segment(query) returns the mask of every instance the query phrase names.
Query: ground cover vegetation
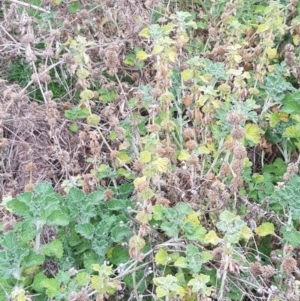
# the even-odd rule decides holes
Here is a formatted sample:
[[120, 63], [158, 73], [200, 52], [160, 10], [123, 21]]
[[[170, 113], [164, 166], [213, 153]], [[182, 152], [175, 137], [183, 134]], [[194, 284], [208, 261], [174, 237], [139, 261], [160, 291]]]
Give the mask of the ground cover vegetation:
[[0, 13], [0, 300], [26, 301], [65, 300], [73, 301], [102, 300], [272, 301], [300, 299], [300, 179], [299, 175], [300, 123], [300, 5], [299, 1], [209, 0], [77, 0], [2, 0]]

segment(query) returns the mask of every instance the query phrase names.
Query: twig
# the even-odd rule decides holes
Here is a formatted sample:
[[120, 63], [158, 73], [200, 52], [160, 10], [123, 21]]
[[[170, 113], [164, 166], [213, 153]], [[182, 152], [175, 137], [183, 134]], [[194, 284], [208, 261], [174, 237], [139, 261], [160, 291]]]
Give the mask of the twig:
[[35, 5], [30, 4], [26, 3], [16, 0], [7, 0], [9, 1], [13, 3], [14, 3], [27, 7], [40, 11], [45, 13], [49, 13], [51, 12]]

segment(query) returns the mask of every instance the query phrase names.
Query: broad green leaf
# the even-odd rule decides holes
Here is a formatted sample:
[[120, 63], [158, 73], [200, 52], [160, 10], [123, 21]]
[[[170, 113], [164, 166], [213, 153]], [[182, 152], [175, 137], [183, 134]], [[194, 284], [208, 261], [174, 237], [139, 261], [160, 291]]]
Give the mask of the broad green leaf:
[[294, 248], [298, 247], [300, 244], [300, 232], [298, 231], [294, 228], [289, 228], [288, 226], [284, 226], [280, 228], [280, 232], [282, 233], [283, 237], [283, 242], [290, 245]]
[[107, 209], [113, 211], [119, 210], [123, 210], [127, 208], [127, 204], [126, 200], [114, 199], [107, 202]]
[[280, 121], [280, 113], [278, 112], [273, 112], [272, 114], [271, 112], [269, 119], [270, 125], [271, 127], [275, 127]]
[[204, 243], [205, 236], [206, 234], [206, 230], [203, 226], [199, 225], [196, 226], [195, 225], [192, 233], [185, 233], [186, 238], [190, 240], [197, 240], [201, 242], [202, 243]]
[[132, 235], [132, 231], [128, 226], [124, 225], [116, 225], [111, 231], [111, 238], [113, 242], [117, 243], [122, 242], [126, 239], [131, 235]]
[[236, 216], [231, 212], [227, 210], [223, 211], [220, 215], [220, 220], [223, 221], [228, 222], [230, 223], [236, 219]]
[[78, 126], [76, 122], [75, 122], [69, 125], [70, 132], [71, 131], [76, 133], [78, 130]]
[[48, 279], [46, 275], [42, 272], [41, 272], [37, 274], [36, 274], [34, 278], [33, 285], [32, 283], [32, 288], [36, 291], [41, 293], [41, 291], [42, 293], [44, 288], [41, 283], [45, 280], [47, 280]]
[[176, 60], [177, 54], [175, 51], [170, 51], [168, 57], [169, 57], [169, 61], [173, 62], [173, 64]]
[[245, 137], [246, 139], [251, 141], [255, 144], [258, 144], [260, 140], [260, 135], [261, 131], [258, 125], [254, 124], [246, 124], [245, 127]]
[[181, 150], [178, 156], [178, 160], [183, 161], [188, 161], [188, 160], [190, 157], [190, 155], [188, 151], [184, 149], [182, 150]]
[[60, 289], [60, 287], [58, 281], [56, 279], [50, 278], [52, 279], [46, 279], [40, 282], [40, 285], [44, 288], [46, 289], [46, 293], [49, 298], [53, 298], [59, 293]]
[[160, 286], [157, 286], [155, 292], [156, 290], [156, 295], [159, 299], [160, 298], [164, 297], [168, 295], [169, 291], [164, 288]]
[[83, 224], [75, 225], [75, 231], [82, 236], [87, 239], [90, 240], [93, 238], [95, 231], [95, 227], [90, 223], [85, 223]]
[[267, 31], [269, 28], [270, 27], [266, 24], [261, 24], [259, 25], [258, 25], [257, 29], [257, 33], [261, 33]]
[[252, 231], [248, 226], [244, 226], [243, 228], [242, 226], [241, 233], [241, 238], [247, 240], [249, 240], [252, 236], [253, 235]]
[[124, 152], [121, 152], [121, 153], [117, 155], [117, 158], [120, 159], [116, 161], [116, 164], [119, 165], [124, 163], [127, 164], [131, 162], [131, 159], [129, 155], [128, 157], [128, 154]]
[[128, 250], [120, 246], [115, 246], [117, 247], [114, 247], [111, 253], [111, 257], [108, 258], [111, 263], [117, 266], [123, 263], [126, 263], [130, 258], [128, 251]]
[[202, 261], [203, 263], [207, 263], [209, 261], [213, 259], [213, 257], [211, 253], [207, 251], [203, 251], [201, 254]]
[[29, 268], [38, 266], [43, 264], [45, 260], [45, 256], [40, 254], [35, 254], [37, 253], [32, 250], [30, 250], [28, 255], [24, 258], [24, 262], [22, 263], [23, 267], [24, 268]]
[[205, 145], [201, 145], [197, 148], [197, 152], [199, 155], [206, 154], [210, 154], [211, 152], [211, 150], [207, 147]]
[[158, 158], [155, 162], [157, 169], [160, 173], [164, 173], [168, 171], [169, 159], [167, 158]]
[[156, 44], [153, 49], [152, 52], [153, 54], [157, 54], [163, 51], [164, 47], [160, 45]]
[[267, 48], [266, 52], [269, 59], [273, 59], [277, 56], [277, 52], [276, 48]]
[[148, 28], [146, 28], [142, 29], [139, 33], [139, 36], [143, 37], [148, 38], [150, 37], [150, 33]]
[[79, 2], [76, 1], [68, 5], [68, 11], [72, 14], [74, 14], [78, 12], [81, 8], [81, 6]]
[[188, 282], [188, 286], [192, 286], [192, 292], [195, 293], [199, 293], [207, 295], [205, 296], [210, 296], [211, 292], [211, 288], [206, 286], [206, 283], [208, 283], [210, 279], [210, 276], [202, 274], [198, 274], [200, 275], [193, 275], [193, 278]]
[[134, 180], [134, 185], [135, 189], [137, 189], [139, 191], [143, 190], [142, 189], [147, 187], [147, 177], [145, 176], [141, 177], [139, 177]]
[[65, 226], [67, 226], [69, 223], [69, 218], [67, 213], [62, 210], [54, 210], [50, 215], [47, 220], [47, 225]]
[[136, 65], [135, 64], [135, 60], [136, 58], [135, 54], [131, 54], [133, 53], [129, 54], [128, 54], [123, 62], [127, 65], [132, 66]]
[[[193, 211], [191, 207], [187, 204], [183, 202], [180, 202], [175, 205], [174, 210], [181, 216], [187, 215], [188, 214], [192, 212]], [[166, 210], [168, 210], [167, 208]]]
[[[7, 207], [13, 211], [13, 213], [19, 216], [22, 216], [27, 215], [30, 210], [27, 204], [23, 202], [18, 200], [19, 199], [14, 199], [10, 201], [9, 201], [7, 205]], [[28, 198], [28, 200], [31, 199], [31, 193], [29, 192], [24, 193], [25, 196], [25, 193]]]
[[63, 246], [61, 241], [57, 239], [56, 239], [45, 245], [43, 245], [42, 249], [42, 253], [47, 256], [51, 257], [55, 257], [59, 259], [62, 257], [63, 253]]
[[212, 230], [208, 232], [205, 237], [204, 242], [206, 244], [210, 244], [217, 245], [219, 243], [220, 239], [217, 235], [215, 231]]
[[136, 55], [136, 57], [137, 59], [142, 61], [147, 59], [148, 58], [148, 54], [144, 51], [140, 50], [142, 51], [138, 51]]
[[164, 215], [163, 214], [163, 210], [164, 206], [160, 204], [159, 204], [152, 206], [152, 213], [153, 219], [159, 221], [157, 220], [162, 220]]
[[182, 268], [186, 268], [187, 266], [186, 260], [185, 257], [179, 256], [181, 257], [177, 257], [179, 258], [174, 262], [174, 266]]
[[199, 225], [200, 223], [199, 218], [200, 214], [201, 213], [197, 212], [194, 211], [190, 213], [186, 216], [185, 221], [186, 222], [190, 222], [195, 226]]
[[300, 123], [298, 123], [298, 124], [290, 126], [285, 129], [284, 130], [282, 135], [283, 137], [292, 138], [300, 138]]
[[186, 69], [181, 72], [181, 76], [183, 80], [183, 81], [187, 81], [193, 78], [194, 74], [193, 70], [189, 69]]
[[275, 233], [274, 225], [273, 224], [269, 222], [265, 222], [255, 229], [255, 233], [262, 237], [266, 236], [271, 234], [272, 235], [276, 234]]
[[166, 248], [160, 248], [156, 255], [155, 256], [155, 261], [157, 264], [166, 265], [167, 265], [168, 261], [169, 255], [167, 252]]
[[143, 163], [147, 163], [151, 161], [151, 152], [147, 151], [142, 151], [140, 154], [140, 162]]
[[89, 277], [90, 277], [89, 273], [85, 272], [79, 272], [76, 276], [76, 280], [78, 284], [80, 287], [87, 286], [89, 283]]

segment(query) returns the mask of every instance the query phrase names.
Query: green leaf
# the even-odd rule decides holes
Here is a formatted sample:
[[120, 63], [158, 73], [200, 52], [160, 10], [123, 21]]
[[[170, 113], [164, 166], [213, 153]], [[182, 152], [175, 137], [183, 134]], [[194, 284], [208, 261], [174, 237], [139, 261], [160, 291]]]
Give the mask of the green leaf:
[[132, 235], [132, 231], [128, 226], [124, 225], [116, 225], [111, 231], [111, 237], [112, 241], [118, 243], [124, 241], [124, 239], [130, 237], [128, 236]]
[[45, 245], [43, 245], [42, 250], [43, 254], [49, 257], [55, 257], [59, 259], [62, 257], [63, 253], [63, 245], [61, 241], [57, 239], [56, 239]]
[[181, 256], [179, 257], [178, 258], [174, 263], [174, 266], [182, 268], [186, 268], [187, 267], [186, 258]]
[[83, 223], [85, 224], [75, 225], [75, 231], [82, 236], [87, 239], [90, 240], [93, 238], [95, 231], [95, 227], [90, 223]]
[[272, 173], [276, 175], [282, 177], [285, 172], [287, 167], [283, 160], [280, 158], [276, 158], [276, 159], [273, 163], [268, 165], [264, 165], [262, 170], [264, 174], [265, 173]]
[[157, 168], [158, 172], [163, 173], [167, 172], [168, 171], [169, 159], [167, 158], [158, 158], [155, 162], [155, 164]]
[[40, 254], [36, 254], [33, 250], [30, 250], [28, 255], [25, 257], [23, 262], [22, 265], [23, 268], [29, 268], [35, 266], [42, 265], [44, 263], [45, 257], [45, 256]]
[[130, 258], [128, 250], [120, 246], [115, 246], [117, 247], [114, 247], [111, 253], [111, 255], [109, 259], [109, 261], [113, 264], [117, 266], [123, 263], [126, 263]]
[[202, 274], [198, 274], [200, 275], [193, 275], [193, 278], [188, 282], [188, 286], [192, 286], [192, 292], [195, 293], [199, 293], [203, 294], [207, 296], [210, 296], [211, 292], [211, 288], [206, 286], [206, 283], [208, 283], [210, 279], [210, 276]]
[[52, 298], [56, 296], [59, 293], [60, 289], [59, 284], [57, 280], [52, 278], [53, 279], [47, 279], [43, 280], [40, 282], [40, 286], [46, 289], [46, 293], [48, 297]]
[[43, 292], [44, 286], [43, 287], [41, 283], [43, 282], [43, 281], [48, 279], [44, 273], [43, 272], [39, 272], [41, 273], [36, 274], [34, 278], [33, 285], [32, 283], [32, 288], [36, 291], [40, 293]]
[[193, 226], [193, 231], [190, 233], [185, 233], [186, 238], [190, 240], [197, 240], [201, 242], [202, 243], [204, 243], [204, 241], [206, 234], [206, 229], [202, 226], [198, 225], [194, 226], [196, 225]]
[[158, 44], [156, 44], [153, 48], [152, 52], [154, 55], [160, 53], [164, 50], [164, 47]]
[[169, 254], [167, 252], [166, 248], [160, 248], [156, 255], [155, 256], [155, 261], [157, 264], [166, 265], [168, 262]]
[[79, 286], [82, 287], [87, 286], [89, 283], [89, 277], [90, 277], [89, 273], [85, 272], [79, 272], [76, 276], [76, 280]]
[[[102, 238], [104, 239], [97, 238], [99, 239], [94, 239], [92, 242], [92, 248], [98, 256], [99, 256], [104, 259], [105, 259], [105, 255], [112, 242], [106, 237]], [[91, 258], [91, 259], [89, 262], [93, 263], [93, 260], [95, 263], [95, 259]]]
[[68, 9], [69, 13], [74, 14], [78, 12], [81, 8], [81, 7], [80, 3], [76, 1], [76, 2], [71, 3], [73, 4], [68, 5]]
[[67, 213], [62, 210], [54, 210], [49, 216], [47, 220], [47, 225], [65, 226], [67, 226], [69, 223], [69, 218]]
[[244, 226], [241, 230], [241, 238], [247, 240], [247, 241], [251, 238], [253, 234], [251, 229], [247, 226]]
[[215, 231], [213, 230], [212, 230], [208, 232], [205, 237], [204, 242], [205, 244], [209, 244], [216, 245], [219, 243], [220, 239], [217, 235]]
[[140, 50], [142, 51], [138, 51], [136, 54], [136, 57], [137, 59], [142, 61], [147, 59], [148, 58], [148, 54], [144, 51]]
[[178, 155], [178, 160], [183, 161], [187, 161], [190, 157], [190, 155], [188, 151], [183, 149], [183, 151], [182, 149]]
[[123, 210], [127, 208], [127, 202], [124, 200], [116, 199], [114, 199], [107, 202], [107, 209], [113, 211]]
[[183, 216], [188, 214], [192, 212], [193, 211], [191, 207], [187, 204], [182, 202], [175, 204], [174, 210], [179, 213], [179, 214]]
[[297, 248], [300, 244], [300, 232], [298, 231], [294, 228], [289, 228], [289, 226], [284, 226], [280, 228], [280, 232], [282, 233], [283, 237], [283, 242], [290, 245], [294, 248]]
[[147, 151], [142, 151], [140, 154], [140, 162], [143, 163], [149, 163], [151, 160], [151, 152]]
[[[10, 201], [9, 201], [7, 205], [7, 207], [11, 209], [15, 215], [22, 216], [27, 215], [30, 210], [28, 205], [22, 201], [17, 200], [19, 199], [14, 199]], [[28, 203], [30, 199], [31, 201], [31, 196], [32, 194], [28, 192], [27, 192], [23, 194], [24, 198], [28, 198]]]
[[76, 122], [75, 122], [69, 125], [70, 132], [71, 131], [75, 133], [78, 131], [78, 126]]
[[164, 206], [160, 204], [156, 205], [155, 204], [152, 208], [152, 215], [153, 219], [158, 221], [163, 219], [163, 212]]
[[275, 127], [280, 121], [280, 113], [278, 112], [273, 112], [272, 114], [271, 112], [269, 119], [270, 125], [271, 127]]
[[139, 33], [139, 36], [147, 38], [151, 37], [150, 36], [149, 29], [147, 28], [142, 29]]
[[275, 229], [273, 224], [269, 222], [265, 222], [255, 229], [255, 233], [262, 237], [272, 234], [270, 235], [273, 235], [275, 234]]
[[255, 144], [258, 144], [260, 140], [260, 136], [261, 130], [258, 125], [254, 124], [246, 124], [245, 127], [245, 137], [246, 139], [251, 141]]
[[299, 114], [300, 110], [300, 91], [298, 91], [296, 92], [291, 94], [287, 94], [284, 98], [282, 102], [283, 102], [283, 107], [282, 105], [281, 111], [286, 113], [289, 114]]
[[269, 204], [272, 209], [277, 211], [285, 209], [285, 210], [289, 210], [293, 220], [298, 220], [300, 215], [300, 197], [299, 199], [300, 191], [300, 177], [297, 175], [293, 175], [292, 177], [283, 188], [274, 191], [274, 192], [269, 199]]
[[282, 135], [283, 137], [292, 138], [300, 138], [300, 123], [298, 123], [298, 124], [290, 126], [285, 129], [284, 130]]
[[73, 108], [69, 110], [65, 110], [64, 114], [67, 119], [74, 120], [86, 118], [89, 114], [89, 112], [87, 112], [83, 109], [77, 107], [73, 107]]
[[193, 70], [189, 69], [186, 69], [181, 72], [181, 76], [183, 80], [183, 81], [187, 81], [193, 78], [194, 74]]
[[123, 62], [127, 65], [132, 66], [136, 65], [135, 64], [135, 58], [136, 58], [135, 54], [128, 54]]

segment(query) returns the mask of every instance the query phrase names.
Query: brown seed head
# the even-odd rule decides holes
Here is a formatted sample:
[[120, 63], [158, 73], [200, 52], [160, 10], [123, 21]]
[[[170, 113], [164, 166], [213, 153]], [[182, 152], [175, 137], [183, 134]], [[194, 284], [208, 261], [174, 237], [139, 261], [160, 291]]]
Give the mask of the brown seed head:
[[297, 265], [297, 261], [293, 258], [291, 256], [287, 256], [283, 259], [281, 267], [287, 274], [290, 274], [294, 269]]
[[247, 151], [245, 147], [243, 147], [245, 146], [239, 143], [236, 143], [236, 144], [233, 149], [233, 154], [236, 159], [240, 159], [241, 160], [247, 157]]
[[267, 266], [262, 266], [261, 269], [261, 273], [263, 274], [261, 274], [264, 279], [267, 280], [273, 277], [275, 270], [275, 268], [274, 267], [270, 265], [265, 265]]
[[260, 276], [262, 272], [261, 269], [262, 267], [260, 263], [258, 262], [252, 262], [249, 267], [249, 270], [251, 274], [255, 277], [259, 276], [259, 274]]
[[194, 138], [195, 136], [195, 130], [192, 128], [185, 128], [183, 132], [183, 134], [184, 138], [189, 139]]
[[244, 139], [245, 133], [245, 132], [243, 128], [239, 126], [236, 126], [232, 129], [231, 134], [232, 138], [238, 140], [242, 139], [243, 137]]
[[195, 149], [198, 145], [196, 141], [194, 140], [190, 140], [186, 142], [185, 145], [186, 148], [191, 151]]
[[158, 124], [150, 124], [146, 126], [147, 131], [150, 133], [154, 132], [155, 133], [159, 132], [161, 128]]

